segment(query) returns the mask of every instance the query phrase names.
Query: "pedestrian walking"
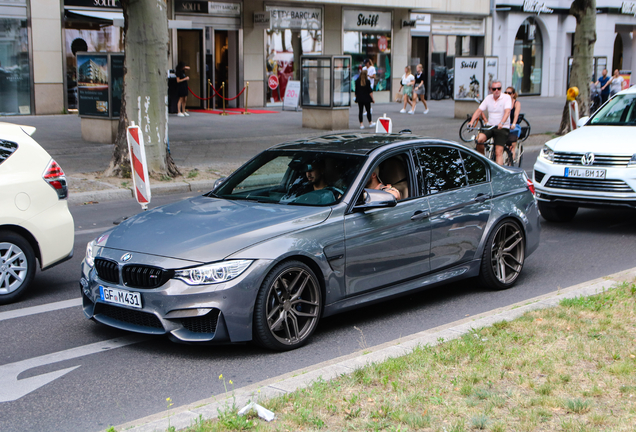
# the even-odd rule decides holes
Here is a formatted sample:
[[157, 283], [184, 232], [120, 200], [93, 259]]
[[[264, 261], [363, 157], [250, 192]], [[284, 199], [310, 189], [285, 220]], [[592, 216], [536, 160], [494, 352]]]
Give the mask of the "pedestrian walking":
[[373, 92], [370, 81], [368, 78], [366, 70], [362, 70], [355, 82], [355, 92], [356, 102], [358, 103], [359, 111], [359, 115], [360, 129], [364, 129], [363, 116], [363, 112], [366, 113], [369, 124], [369, 128], [375, 126], [375, 122], [372, 121], [371, 104], [374, 100], [373, 96]]
[[[370, 83], [371, 89], [373, 92], [375, 82], [376, 74], [376, 69], [374, 66], [373, 61], [369, 58], [368, 58], [364, 60], [364, 66], [362, 70], [367, 72], [367, 76]], [[367, 115], [366, 111], [362, 115]], [[372, 107], [371, 109], [371, 115], [372, 113]]]
[[610, 90], [608, 86], [607, 87], [608, 82], [611, 78], [607, 76], [608, 70], [603, 68], [602, 75], [596, 82], [595, 85], [600, 85], [601, 89], [601, 104], [604, 104], [608, 99], [610, 94]]
[[186, 74], [186, 71], [190, 69], [190, 67], [185, 65], [182, 61], [178, 63], [176, 69], [178, 101], [178, 116], [182, 117], [190, 115], [186, 111], [186, 107], [188, 92], [188, 82], [189, 78]]
[[412, 99], [413, 97], [413, 86], [415, 82], [415, 79], [411, 72], [410, 66], [406, 66], [404, 75], [402, 77], [400, 84], [401, 84], [400, 91], [403, 96], [403, 108], [399, 113], [407, 113], [406, 108], [407, 102], [411, 104], [411, 109], [407, 114], [414, 114], [415, 110], [415, 105]]
[[614, 95], [622, 90], [624, 86], [625, 82], [623, 77], [619, 74], [619, 70], [616, 68], [613, 75], [605, 86], [609, 86], [610, 90], [610, 97], [614, 96]]
[[[414, 89], [414, 106], [416, 106], [419, 99], [424, 105], [424, 114], [427, 114], [429, 111], [425, 97], [425, 87], [424, 83], [425, 75], [423, 72], [423, 68], [422, 64], [418, 64], [416, 68], [415, 80]], [[413, 107], [413, 112], [415, 109]]]

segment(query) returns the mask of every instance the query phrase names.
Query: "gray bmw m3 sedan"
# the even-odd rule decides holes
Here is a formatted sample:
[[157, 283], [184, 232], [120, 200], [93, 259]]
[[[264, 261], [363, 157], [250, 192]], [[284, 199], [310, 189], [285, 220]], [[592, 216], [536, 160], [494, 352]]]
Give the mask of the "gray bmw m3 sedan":
[[498, 166], [472, 150], [452, 142], [404, 134], [351, 134], [325, 136], [280, 144], [257, 155], [206, 194], [137, 214], [88, 243], [80, 282], [85, 316], [108, 326], [146, 334], [166, 334], [175, 341], [217, 343], [253, 341], [271, 350], [290, 350], [307, 343], [322, 317], [464, 278], [496, 290], [509, 288], [518, 280], [526, 257], [539, 246], [540, 225], [533, 185], [522, 170]]

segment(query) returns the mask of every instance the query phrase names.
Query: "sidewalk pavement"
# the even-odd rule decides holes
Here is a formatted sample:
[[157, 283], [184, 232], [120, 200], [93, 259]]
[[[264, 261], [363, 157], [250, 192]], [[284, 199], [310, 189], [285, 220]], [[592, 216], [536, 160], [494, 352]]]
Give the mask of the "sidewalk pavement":
[[[169, 139], [171, 154], [178, 167], [184, 172], [195, 168], [203, 172], [217, 174], [217, 178], [227, 175], [258, 152], [278, 143], [308, 137], [340, 132], [372, 132], [372, 129], [359, 130], [358, 106], [352, 106], [349, 113], [349, 129], [345, 131], [327, 131], [302, 128], [302, 111], [282, 111], [280, 107], [271, 108], [278, 113], [224, 116], [202, 113], [191, 113], [189, 117], [169, 116]], [[88, 142], [81, 139], [81, 121], [77, 115], [0, 117], [0, 121], [17, 123], [37, 127], [34, 137], [62, 167], [67, 175], [72, 190], [69, 199], [69, 203], [78, 203], [133, 198], [130, 189], [121, 188], [107, 182], [82, 178], [81, 174], [102, 172], [107, 168], [113, 154], [113, 145]], [[373, 119], [380, 117], [385, 113], [392, 119], [394, 132], [409, 128], [413, 134], [457, 141], [459, 128], [464, 119], [454, 119], [454, 100], [447, 99], [440, 101], [428, 101], [430, 113], [423, 115], [423, 105], [419, 104], [414, 115], [398, 113], [403, 105], [397, 103], [377, 104], [373, 106]], [[523, 110], [532, 127], [531, 133], [536, 135], [554, 132], [558, 129], [565, 98], [525, 97], [520, 99]], [[213, 184], [213, 180], [151, 184], [153, 194], [174, 193], [210, 189]], [[550, 136], [544, 135], [535, 145], [542, 145]]]
[[265, 400], [281, 396], [294, 391], [311, 386], [314, 382], [335, 379], [342, 375], [346, 375], [371, 364], [384, 362], [389, 359], [406, 355], [419, 346], [433, 346], [442, 342], [459, 338], [475, 329], [490, 326], [497, 322], [514, 320], [527, 312], [558, 306], [562, 300], [598, 294], [623, 282], [632, 282], [636, 277], [636, 267], [624, 271], [572, 286], [558, 291], [494, 310], [395, 340], [348, 355], [295, 371], [248, 386], [234, 390], [229, 394], [225, 394], [195, 402], [191, 404], [149, 416], [115, 427], [116, 431], [139, 432], [163, 432], [172, 429], [180, 430], [196, 424], [200, 416], [204, 419], [216, 418], [222, 412], [234, 405], [239, 409], [251, 402], [261, 403]]

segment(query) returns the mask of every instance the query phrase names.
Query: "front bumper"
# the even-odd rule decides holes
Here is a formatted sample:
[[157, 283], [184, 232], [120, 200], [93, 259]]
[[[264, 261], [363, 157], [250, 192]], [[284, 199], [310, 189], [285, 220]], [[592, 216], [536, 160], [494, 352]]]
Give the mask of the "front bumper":
[[565, 167], [582, 168], [582, 166], [575, 166], [551, 163], [539, 158], [534, 166], [533, 175], [533, 180], [535, 187], [537, 200], [546, 203], [594, 208], [621, 207], [636, 208], [636, 167], [589, 167], [606, 169], [605, 179], [573, 179], [565, 177]]
[[[271, 267], [272, 262], [268, 260], [255, 260], [243, 274], [231, 281], [222, 284], [191, 286], [177, 279], [171, 279], [161, 286], [153, 289], [139, 289], [100, 280], [95, 269], [82, 262], [82, 276], [80, 282], [84, 314], [88, 318], [109, 326], [133, 332], [158, 335], [166, 334], [173, 340], [183, 342], [201, 342], [220, 343], [248, 341], [252, 339], [252, 323], [254, 303], [262, 281]], [[142, 305], [140, 309], [109, 303], [102, 300], [100, 294], [100, 286], [140, 293]]]

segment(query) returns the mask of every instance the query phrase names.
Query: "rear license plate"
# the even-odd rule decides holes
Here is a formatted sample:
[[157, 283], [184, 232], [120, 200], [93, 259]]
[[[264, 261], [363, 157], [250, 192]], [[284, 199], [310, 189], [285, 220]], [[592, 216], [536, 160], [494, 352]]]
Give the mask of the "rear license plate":
[[132, 292], [127, 291], [113, 288], [106, 287], [99, 285], [100, 293], [100, 297], [102, 301], [126, 306], [136, 308], [142, 308], [141, 295], [140, 293]]
[[566, 167], [564, 175], [569, 178], [583, 178], [606, 179], [606, 169], [592, 169], [572, 168]]

